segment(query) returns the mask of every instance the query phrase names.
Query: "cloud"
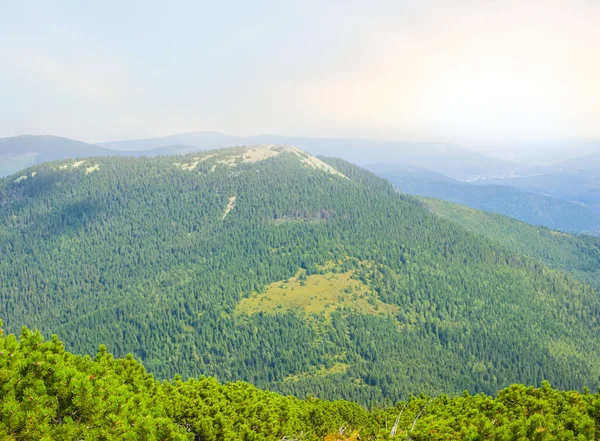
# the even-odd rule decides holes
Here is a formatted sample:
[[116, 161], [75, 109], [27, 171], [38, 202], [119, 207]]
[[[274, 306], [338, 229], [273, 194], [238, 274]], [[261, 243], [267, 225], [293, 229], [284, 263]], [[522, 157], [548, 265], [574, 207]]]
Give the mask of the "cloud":
[[434, 7], [411, 11], [419, 26], [398, 23], [395, 29], [388, 19], [370, 18], [372, 22], [386, 24], [369, 30], [362, 38], [363, 45], [354, 47], [342, 64], [344, 69], [323, 62], [307, 76], [303, 70], [297, 75], [280, 79], [272, 85], [271, 94], [280, 103], [294, 103], [305, 114], [312, 114], [340, 125], [363, 126], [371, 132], [394, 127], [397, 135], [409, 133], [450, 138], [471, 135], [493, 137], [511, 134], [517, 136], [600, 136], [597, 122], [600, 118], [600, 83], [593, 79], [600, 77], [600, 59], [594, 55], [600, 52], [599, 8], [583, 2], [534, 1], [489, 3], [477, 2], [432, 2]]

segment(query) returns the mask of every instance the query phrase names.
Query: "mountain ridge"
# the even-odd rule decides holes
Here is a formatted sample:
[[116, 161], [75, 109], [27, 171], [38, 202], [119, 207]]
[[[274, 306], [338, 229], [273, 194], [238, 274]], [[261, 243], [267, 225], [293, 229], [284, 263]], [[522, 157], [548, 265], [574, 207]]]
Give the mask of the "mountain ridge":
[[442, 200], [429, 198], [421, 198], [426, 207], [433, 213], [457, 224], [466, 229], [489, 239], [501, 246], [542, 261], [549, 266], [567, 272], [577, 279], [600, 290], [600, 238], [592, 236], [569, 234], [544, 227], [536, 226], [500, 214], [482, 211], [458, 204]]
[[488, 173], [505, 173], [516, 168], [513, 163], [488, 157], [473, 150], [456, 144], [435, 142], [410, 142], [378, 140], [271, 135], [234, 136], [212, 131], [198, 131], [178, 134], [164, 137], [102, 143], [98, 145], [118, 149], [135, 149], [148, 151], [149, 149], [161, 147], [170, 144], [179, 144], [195, 146], [199, 149], [226, 147], [232, 145], [275, 144], [283, 144], [294, 145], [317, 156], [337, 156], [354, 163], [363, 165], [378, 162], [389, 162], [406, 163], [417, 166], [428, 166], [438, 171], [443, 170], [448, 174], [461, 178], [471, 178]]
[[[92, 144], [83, 143], [65, 138], [53, 137], [69, 145], [77, 144], [80, 148], [62, 150], [59, 143], [46, 143], [48, 137], [25, 135], [30, 141], [29, 146], [19, 146], [19, 137], [3, 138], [0, 143], [0, 158], [4, 159], [5, 166], [0, 169], [0, 176], [15, 173], [20, 169], [34, 164], [56, 159], [74, 159], [102, 155], [137, 156], [154, 156], [196, 152], [239, 145], [280, 144], [296, 146], [316, 156], [339, 156], [354, 163], [365, 164], [375, 162], [406, 162], [435, 169], [460, 178], [472, 178], [480, 175], [504, 173], [515, 168], [513, 164], [487, 157], [467, 148], [452, 144], [434, 143], [419, 143], [352, 139], [289, 137], [277, 135], [263, 135], [244, 137], [231, 136], [217, 132], [192, 132], [166, 137]], [[55, 151], [55, 156], [35, 158], [43, 151], [48, 151], [51, 146]], [[5, 152], [1, 149], [4, 143]]]
[[115, 154], [112, 150], [95, 145], [62, 137], [47, 135], [22, 135], [17, 137], [5, 138], [0, 138], [0, 177], [4, 175], [8, 175], [35, 164], [54, 160], [95, 156], [109, 156]]

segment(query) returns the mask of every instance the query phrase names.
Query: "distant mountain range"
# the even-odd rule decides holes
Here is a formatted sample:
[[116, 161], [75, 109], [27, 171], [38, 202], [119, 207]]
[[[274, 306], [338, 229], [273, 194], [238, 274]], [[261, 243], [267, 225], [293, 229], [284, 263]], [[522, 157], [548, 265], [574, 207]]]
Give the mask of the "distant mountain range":
[[572, 159], [545, 167], [525, 170], [515, 174], [498, 177], [487, 177], [473, 180], [473, 183], [484, 185], [495, 184], [507, 185], [543, 195], [565, 200], [589, 207], [600, 213], [600, 152]]
[[114, 151], [99, 146], [61, 137], [53, 136], [37, 136], [25, 135], [16, 137], [4, 138], [0, 138], [0, 177], [14, 173], [24, 168], [37, 164], [54, 160], [84, 157], [115, 155]]
[[241, 137], [203, 131], [180, 134], [159, 138], [113, 142], [99, 144], [104, 147], [124, 151], [148, 151], [159, 148], [165, 153], [180, 153], [183, 146], [203, 150], [233, 146], [267, 144], [293, 145], [315, 155], [340, 157], [360, 165], [379, 163], [389, 163], [407, 164], [440, 172], [458, 179], [472, 179], [483, 176], [508, 174], [519, 167], [515, 164], [510, 162], [488, 157], [463, 146], [446, 143], [424, 143], [332, 138], [318, 138], [291, 136], [265, 135]]
[[[388, 180], [398, 189], [409, 194], [445, 200], [478, 209], [502, 214], [532, 224], [568, 232], [600, 235], [600, 214], [587, 206], [505, 185], [494, 184], [490, 185], [477, 185], [452, 179], [439, 173], [412, 167], [390, 166], [373, 166], [369, 168], [380, 176]], [[552, 174], [546, 176], [548, 189], [554, 184]], [[545, 182], [539, 175], [538, 182]], [[512, 179], [500, 182], [512, 182]]]
[[113, 155], [130, 156], [154, 156], [186, 153], [233, 146], [268, 144], [292, 145], [316, 155], [341, 157], [356, 164], [364, 165], [377, 163], [396, 164], [406, 164], [439, 172], [458, 179], [474, 179], [484, 176], [500, 176], [511, 173], [517, 168], [515, 164], [485, 156], [468, 148], [452, 144], [434, 143], [418, 143], [370, 140], [293, 137], [273, 135], [266, 135], [243, 137], [232, 136], [215, 132], [194, 132], [159, 138], [110, 142], [97, 145], [51, 136], [23, 136], [0, 139], [0, 176], [14, 173], [25, 167], [51, 160]]

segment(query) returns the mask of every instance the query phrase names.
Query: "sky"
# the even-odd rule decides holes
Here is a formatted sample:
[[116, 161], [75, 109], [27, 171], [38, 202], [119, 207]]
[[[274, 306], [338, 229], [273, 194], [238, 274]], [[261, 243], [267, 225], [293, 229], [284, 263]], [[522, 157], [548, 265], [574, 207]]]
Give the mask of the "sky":
[[197, 130], [214, 130], [235, 135], [275, 134], [463, 143], [500, 156], [539, 154], [552, 145], [559, 150], [572, 144], [589, 145], [600, 138], [600, 1], [375, 0], [225, 1], [57, 1], [0, 0], [0, 137], [24, 134], [52, 134], [93, 142], [152, 137]]

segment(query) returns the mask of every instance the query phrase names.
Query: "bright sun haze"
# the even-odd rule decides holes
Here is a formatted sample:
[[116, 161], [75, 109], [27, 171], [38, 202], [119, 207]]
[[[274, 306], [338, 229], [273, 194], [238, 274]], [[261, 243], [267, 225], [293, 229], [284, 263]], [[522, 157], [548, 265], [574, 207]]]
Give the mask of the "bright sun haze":
[[563, 139], [586, 140], [600, 138], [600, 57], [600, 4], [592, 1], [514, 1], [486, 2], [458, 1], [244, 2], [177, 2], [167, 5], [159, 1], [81, 3], [4, 2], [0, 16], [1, 101], [6, 104], [0, 110], [0, 136], [53, 133], [92, 142], [156, 136], [205, 128], [240, 135], [271, 133], [389, 139], [438, 140], [469, 143], [493, 144], [506, 139]]

